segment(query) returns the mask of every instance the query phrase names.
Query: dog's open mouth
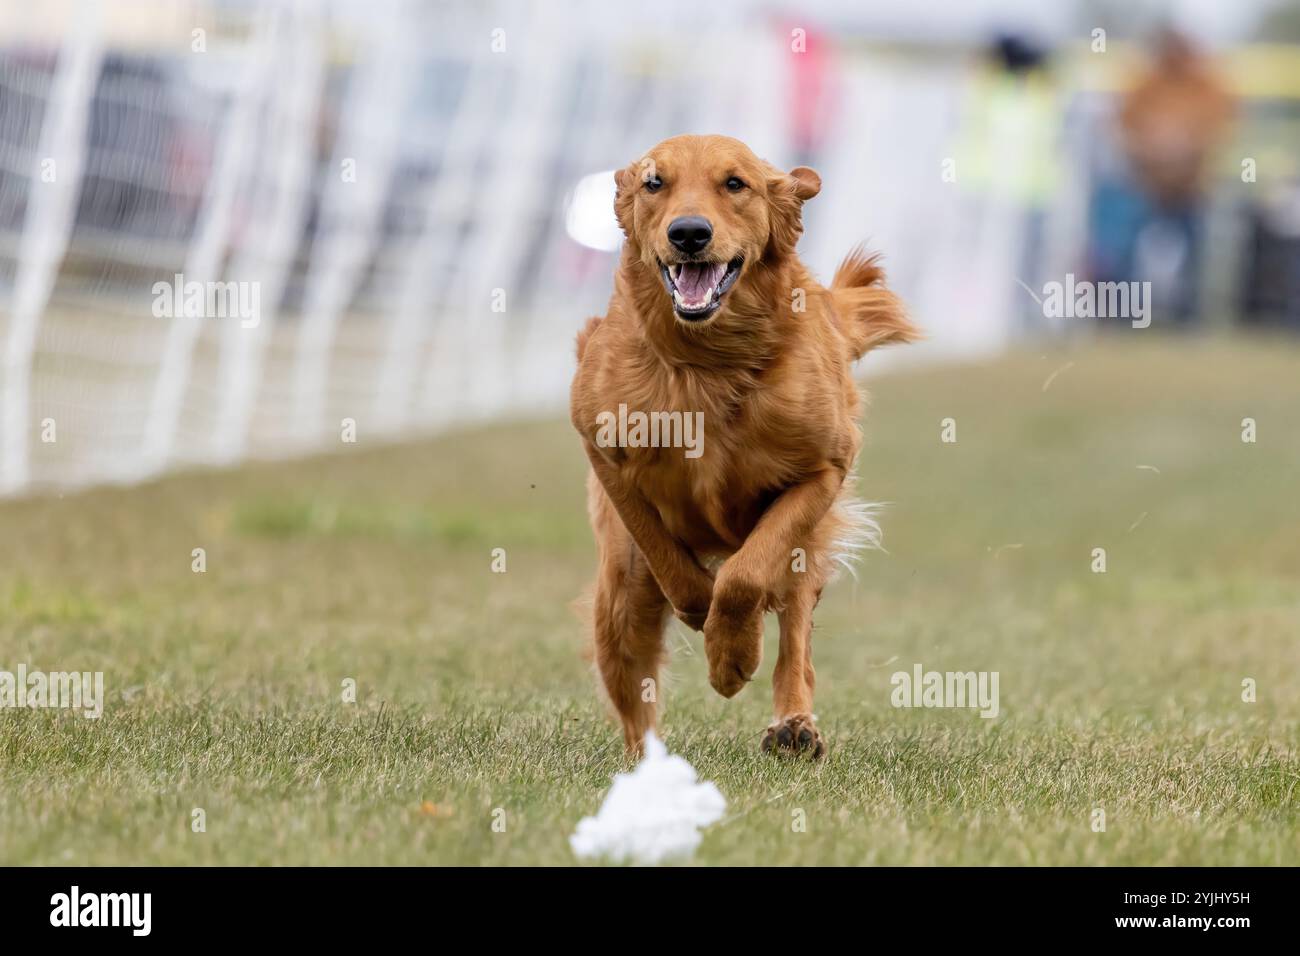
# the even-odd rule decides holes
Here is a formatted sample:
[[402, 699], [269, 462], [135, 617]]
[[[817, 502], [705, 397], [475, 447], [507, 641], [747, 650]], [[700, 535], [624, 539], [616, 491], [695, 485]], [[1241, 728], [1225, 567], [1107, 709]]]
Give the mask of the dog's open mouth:
[[700, 321], [709, 317], [720, 307], [722, 298], [730, 289], [738, 278], [744, 258], [739, 256], [729, 262], [685, 261], [670, 266], [661, 264], [663, 281], [673, 301], [677, 316], [688, 321]]

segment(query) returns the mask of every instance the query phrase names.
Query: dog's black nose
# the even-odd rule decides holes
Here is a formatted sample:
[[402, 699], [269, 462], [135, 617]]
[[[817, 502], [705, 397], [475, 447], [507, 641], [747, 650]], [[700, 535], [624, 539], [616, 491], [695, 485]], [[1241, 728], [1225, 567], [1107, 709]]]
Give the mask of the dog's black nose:
[[670, 242], [682, 252], [689, 255], [697, 253], [707, 247], [712, 237], [712, 229], [708, 220], [700, 216], [689, 216], [676, 218], [668, 227], [667, 234]]

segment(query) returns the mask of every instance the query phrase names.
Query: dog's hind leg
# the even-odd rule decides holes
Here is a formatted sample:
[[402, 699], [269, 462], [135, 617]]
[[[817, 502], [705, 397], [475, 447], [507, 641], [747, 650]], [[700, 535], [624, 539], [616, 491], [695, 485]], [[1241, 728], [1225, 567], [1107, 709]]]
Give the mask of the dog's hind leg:
[[593, 617], [595, 661], [606, 692], [622, 724], [624, 740], [629, 752], [640, 753], [646, 732], [655, 727], [659, 689], [659, 670], [664, 654], [664, 630], [671, 609], [644, 558], [606, 500], [593, 500], [593, 525], [597, 533], [600, 555], [600, 567], [594, 595]]

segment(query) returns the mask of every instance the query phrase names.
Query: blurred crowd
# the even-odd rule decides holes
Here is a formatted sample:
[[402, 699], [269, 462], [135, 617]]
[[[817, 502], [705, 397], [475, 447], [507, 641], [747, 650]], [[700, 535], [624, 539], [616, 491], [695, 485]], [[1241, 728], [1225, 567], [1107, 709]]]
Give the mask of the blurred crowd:
[[[1300, 167], [1270, 162], [1250, 144], [1277, 143], [1279, 123], [1273, 122], [1259, 138], [1235, 137], [1249, 105], [1242, 102], [1216, 58], [1178, 30], [1166, 28], [1155, 33], [1103, 107], [1081, 122], [1058, 81], [1051, 52], [1016, 33], [1001, 36], [989, 47], [962, 118], [958, 154], [975, 176], [967, 185], [986, 199], [1001, 192], [1022, 218], [1019, 275], [1041, 282], [1045, 273], [1043, 225], [1064, 177], [1077, 177], [1067, 190], [1084, 194], [1084, 207], [1074, 257], [1078, 279], [1098, 283], [1148, 283], [1161, 326], [1190, 327], [1205, 321], [1211, 311], [1204, 294], [1210, 260], [1229, 286], [1228, 310], [1236, 323], [1300, 328]], [[1020, 323], [1024, 332], [1038, 322], [1042, 312], [1029, 304]], [[1007, 175], [1007, 156], [1015, 154], [1015, 175]]]

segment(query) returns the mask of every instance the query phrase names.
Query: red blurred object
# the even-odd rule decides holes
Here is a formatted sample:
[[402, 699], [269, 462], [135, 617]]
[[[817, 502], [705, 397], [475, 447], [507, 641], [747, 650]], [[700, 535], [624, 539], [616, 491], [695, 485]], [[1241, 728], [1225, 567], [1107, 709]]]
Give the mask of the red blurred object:
[[790, 22], [780, 27], [789, 53], [789, 134], [799, 161], [808, 162], [821, 151], [830, 129], [838, 98], [838, 81], [833, 43], [829, 35], [809, 26]]

